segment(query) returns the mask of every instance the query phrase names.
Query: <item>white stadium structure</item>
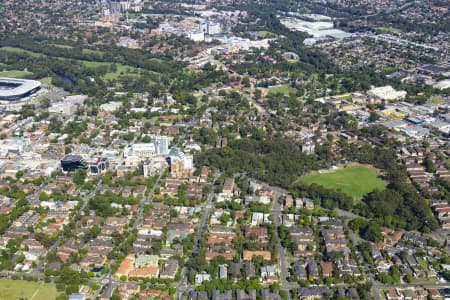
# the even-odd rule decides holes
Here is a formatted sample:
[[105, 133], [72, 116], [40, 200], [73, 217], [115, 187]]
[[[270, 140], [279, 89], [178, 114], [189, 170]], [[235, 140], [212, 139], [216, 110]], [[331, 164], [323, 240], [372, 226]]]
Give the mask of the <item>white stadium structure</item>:
[[9, 102], [16, 102], [34, 94], [41, 89], [41, 84], [39, 81], [23, 79], [5, 78], [0, 77], [0, 101]]

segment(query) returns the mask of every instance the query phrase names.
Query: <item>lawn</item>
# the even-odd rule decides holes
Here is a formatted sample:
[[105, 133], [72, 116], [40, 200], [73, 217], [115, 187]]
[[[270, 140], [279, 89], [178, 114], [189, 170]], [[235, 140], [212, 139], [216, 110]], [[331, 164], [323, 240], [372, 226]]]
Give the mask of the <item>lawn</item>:
[[271, 32], [267, 31], [260, 31], [258, 32], [261, 37], [271, 37], [275, 35]]
[[[7, 46], [8, 47], [1, 47], [0, 50], [17, 53], [26, 53], [34, 57], [40, 56], [44, 56], [46, 55], [34, 52], [15, 47], [11, 47]], [[103, 62], [93, 61], [77, 60], [82, 63], [83, 63], [84, 66], [90, 68], [95, 68], [101, 66], [107, 65], [108, 66], [112, 64], [112, 62]], [[133, 72], [137, 73], [139, 69], [138, 69], [134, 67], [125, 65], [119, 63], [115, 64], [117, 65], [118, 73], [121, 72]], [[83, 52], [90, 53], [96, 53], [100, 54], [103, 52], [87, 49], [83, 49]], [[62, 58], [56, 57], [60, 59], [64, 59], [66, 58]], [[60, 46], [64, 47], [64, 44]]]
[[89, 49], [82, 49], [82, 53], [85, 54], [103, 55], [104, 53], [101, 51]]
[[345, 95], [338, 97], [342, 100], [347, 101], [352, 101], [353, 97], [352, 99], [352, 95]]
[[[117, 72], [110, 72], [106, 73], [103, 77], [104, 80], [111, 80], [116, 79], [123, 74], [125, 75], [136, 76], [140, 73], [140, 69], [132, 66], [116, 63], [117, 68]], [[46, 56], [43, 54], [37, 53], [15, 47], [2, 47], [1, 50], [18, 53], [26, 53], [33, 57]], [[114, 62], [103, 62], [95, 61], [77, 60], [81, 63], [88, 68], [96, 68], [102, 66], [110, 66]], [[0, 76], [7, 77], [20, 78], [24, 78], [27, 72], [21, 71], [6, 71], [11, 73], [0, 72]], [[89, 53], [96, 54], [101, 54], [104, 52], [93, 50], [87, 49], [83, 49], [83, 52], [87, 54]], [[51, 78], [42, 78], [40, 81], [47, 84], [51, 83]], [[59, 45], [53, 44], [53, 46], [60, 47], [69, 47], [71, 46]], [[157, 59], [153, 59], [154, 61], [160, 63], [164, 61]], [[60, 59], [64, 59], [66, 58], [61, 58], [57, 57]]]
[[[12, 70], [10, 71], [0, 71], [0, 77], [19, 78], [29, 78], [29, 74], [30, 75], [33, 73], [31, 72], [16, 70]], [[51, 84], [51, 77], [46, 77], [38, 80], [39, 81], [43, 84]]]
[[44, 77], [46, 78], [42, 78], [38, 80], [43, 84], [51, 84], [52, 82], [52, 78], [50, 77]]
[[79, 62], [83, 63], [84, 66], [90, 68], [96, 68], [102, 66], [108, 65], [106, 66], [108, 66], [112, 63], [103, 62], [93, 61], [89, 61], [79, 60]]
[[64, 49], [72, 49], [73, 47], [68, 45], [56, 44], [49, 44], [52, 46]]
[[290, 84], [282, 84], [284, 85], [280, 85], [269, 88], [268, 94], [282, 94], [286, 95], [295, 90], [288, 85]]
[[39, 282], [32, 282], [20, 280], [0, 279], [0, 300], [13, 300], [17, 299], [42, 300], [46, 300], [55, 299], [58, 294], [55, 285], [47, 283]]
[[349, 165], [349, 166], [327, 173], [320, 173], [316, 172], [308, 174], [300, 178], [300, 181], [307, 184], [313, 184], [313, 183], [332, 189], [340, 190], [344, 193], [350, 196], [358, 199], [370, 192], [376, 189], [383, 190], [387, 184], [378, 177], [378, 171], [375, 169], [370, 167], [359, 165]]
[[139, 69], [129, 66], [120, 64], [116, 64], [117, 66], [117, 72], [113, 73], [114, 72], [109, 72], [104, 75], [103, 78], [104, 80], [108, 80], [117, 79], [118, 77], [123, 75], [136, 76], [139, 74]]
[[431, 103], [436, 105], [440, 105], [444, 104], [444, 100], [440, 98], [436, 98], [432, 99], [429, 99], [432, 101], [430, 101]]
[[6, 47], [1, 47], [0, 50], [2, 50], [14, 53], [25, 53], [33, 57], [38, 57], [43, 55], [35, 52], [32, 52], [27, 50], [15, 47], [5, 46]]
[[[104, 75], [103, 79], [108, 80], [117, 79], [123, 72], [123, 75], [135, 75], [139, 74], [139, 69], [131, 66], [125, 65], [118, 63], [116, 63], [117, 68], [117, 72], [113, 73], [114, 72], [109, 72]], [[113, 63], [109, 62], [84, 61], [80, 60], [84, 65], [86, 67], [91, 68], [95, 68], [101, 66], [109, 66]]]
[[396, 28], [390, 27], [376, 27], [375, 29], [381, 33], [400, 33], [401, 31], [401, 30]]
[[26, 78], [27, 76], [32, 74], [31, 72], [16, 70], [11, 70], [9, 71], [0, 71], [0, 77], [18, 78]]

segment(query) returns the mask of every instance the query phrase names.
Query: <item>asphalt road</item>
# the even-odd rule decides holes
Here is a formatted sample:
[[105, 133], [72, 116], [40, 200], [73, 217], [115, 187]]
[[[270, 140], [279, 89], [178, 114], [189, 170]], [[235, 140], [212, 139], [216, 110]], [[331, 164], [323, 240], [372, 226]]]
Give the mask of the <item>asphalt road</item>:
[[166, 169], [167, 168], [163, 168], [160, 172], [156, 181], [145, 200], [141, 201], [140, 201], [136, 220], [133, 225], [132, 229], [136, 229], [142, 222], [143, 220], [143, 216], [144, 206], [152, 203], [152, 199], [154, 194], [157, 187], [159, 187], [159, 183]]
[[[197, 232], [195, 236], [194, 242], [194, 246], [191, 255], [192, 258], [197, 252], [199, 247], [200, 241], [207, 224], [213, 207], [212, 200], [214, 196], [214, 190], [212, 189], [207, 198], [207, 200], [201, 206], [203, 210], [202, 216], [198, 225]], [[193, 290], [193, 287], [189, 285], [187, 276], [188, 276], [189, 271], [187, 267], [185, 267], [179, 284], [178, 283], [177, 290], [176, 299], [182, 299], [184, 293]], [[219, 176], [219, 173], [217, 173], [212, 182], [212, 186]]]
[[[99, 182], [91, 192], [84, 197], [83, 196], [81, 208], [77, 211], [83, 211], [83, 210], [88, 203], [90, 199], [94, 197], [98, 190], [101, 185], [101, 181], [99, 181]], [[37, 265], [37, 267], [29, 274], [40, 279], [43, 279], [44, 267], [45, 263], [45, 259], [41, 259]], [[55, 251], [64, 235], [60, 234], [58, 237], [57, 241], [48, 249], [48, 253], [49, 252]], [[35, 199], [34, 195], [31, 199]]]

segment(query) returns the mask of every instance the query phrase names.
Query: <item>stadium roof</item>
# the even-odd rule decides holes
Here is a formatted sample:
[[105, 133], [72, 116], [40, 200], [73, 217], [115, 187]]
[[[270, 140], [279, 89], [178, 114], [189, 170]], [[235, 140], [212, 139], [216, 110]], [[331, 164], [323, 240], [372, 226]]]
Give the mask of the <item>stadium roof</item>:
[[[9, 97], [26, 94], [28, 92], [41, 86], [41, 84], [39, 81], [24, 79], [20, 79], [8, 78], [0, 77], [0, 97]], [[2, 89], [1, 86], [2, 82], [4, 84], [13, 84], [18, 86], [13, 86], [12, 88], [6, 89]]]

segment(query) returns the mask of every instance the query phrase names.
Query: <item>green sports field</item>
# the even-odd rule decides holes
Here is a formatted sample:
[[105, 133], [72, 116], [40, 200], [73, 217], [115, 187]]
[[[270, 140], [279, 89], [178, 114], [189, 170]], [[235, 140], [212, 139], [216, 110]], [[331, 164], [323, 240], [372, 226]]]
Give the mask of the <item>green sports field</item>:
[[280, 85], [269, 88], [268, 93], [271, 94], [281, 94], [288, 95], [290, 91], [291, 92], [295, 91], [295, 89], [291, 88], [290, 88], [289, 84], [282, 84], [284, 85]]
[[396, 28], [390, 27], [376, 27], [375, 29], [380, 32], [383, 33], [398, 33], [402, 32], [401, 30]]
[[0, 71], [0, 77], [18, 78], [25, 78], [29, 75], [33, 75], [32, 74], [31, 72], [16, 70], [13, 70], [9, 71]]
[[[117, 72], [109, 72], [104, 75], [102, 79], [109, 80], [116, 79], [123, 73], [131, 76], [135, 76], [139, 73], [139, 69], [134, 67], [121, 64], [117, 63]], [[16, 47], [1, 47], [0, 50], [15, 53], [25, 53], [33, 57], [46, 56], [46, 55], [39, 53], [33, 52]], [[22, 71], [4, 71], [0, 77], [24, 78], [28, 75], [33, 74]], [[102, 66], [110, 66], [113, 62], [105, 62], [89, 61], [79, 60], [79, 62], [83, 63], [85, 67], [90, 68], [96, 68]], [[101, 54], [101, 51], [97, 51], [88, 49], [83, 49], [83, 53], [92, 53]], [[43, 78], [41, 82], [44, 83], [51, 83], [51, 78]], [[58, 45], [54, 44], [53, 46], [66, 48], [69, 46], [62, 45]], [[153, 60], [156, 61], [161, 62], [161, 60], [155, 59]], [[58, 59], [64, 59], [63, 57]]]
[[348, 195], [359, 199], [366, 194], [376, 189], [383, 190], [387, 184], [378, 177], [378, 173], [376, 169], [360, 165], [352, 165], [327, 173], [320, 173], [316, 172], [308, 174], [300, 178], [300, 181], [307, 184], [312, 184], [314, 183], [330, 189], [340, 190], [344, 193]]
[[0, 279], [0, 300], [14, 300], [18, 299], [41, 300], [48, 300], [55, 299], [58, 294], [55, 285], [47, 283], [39, 282], [32, 282], [20, 280]]

